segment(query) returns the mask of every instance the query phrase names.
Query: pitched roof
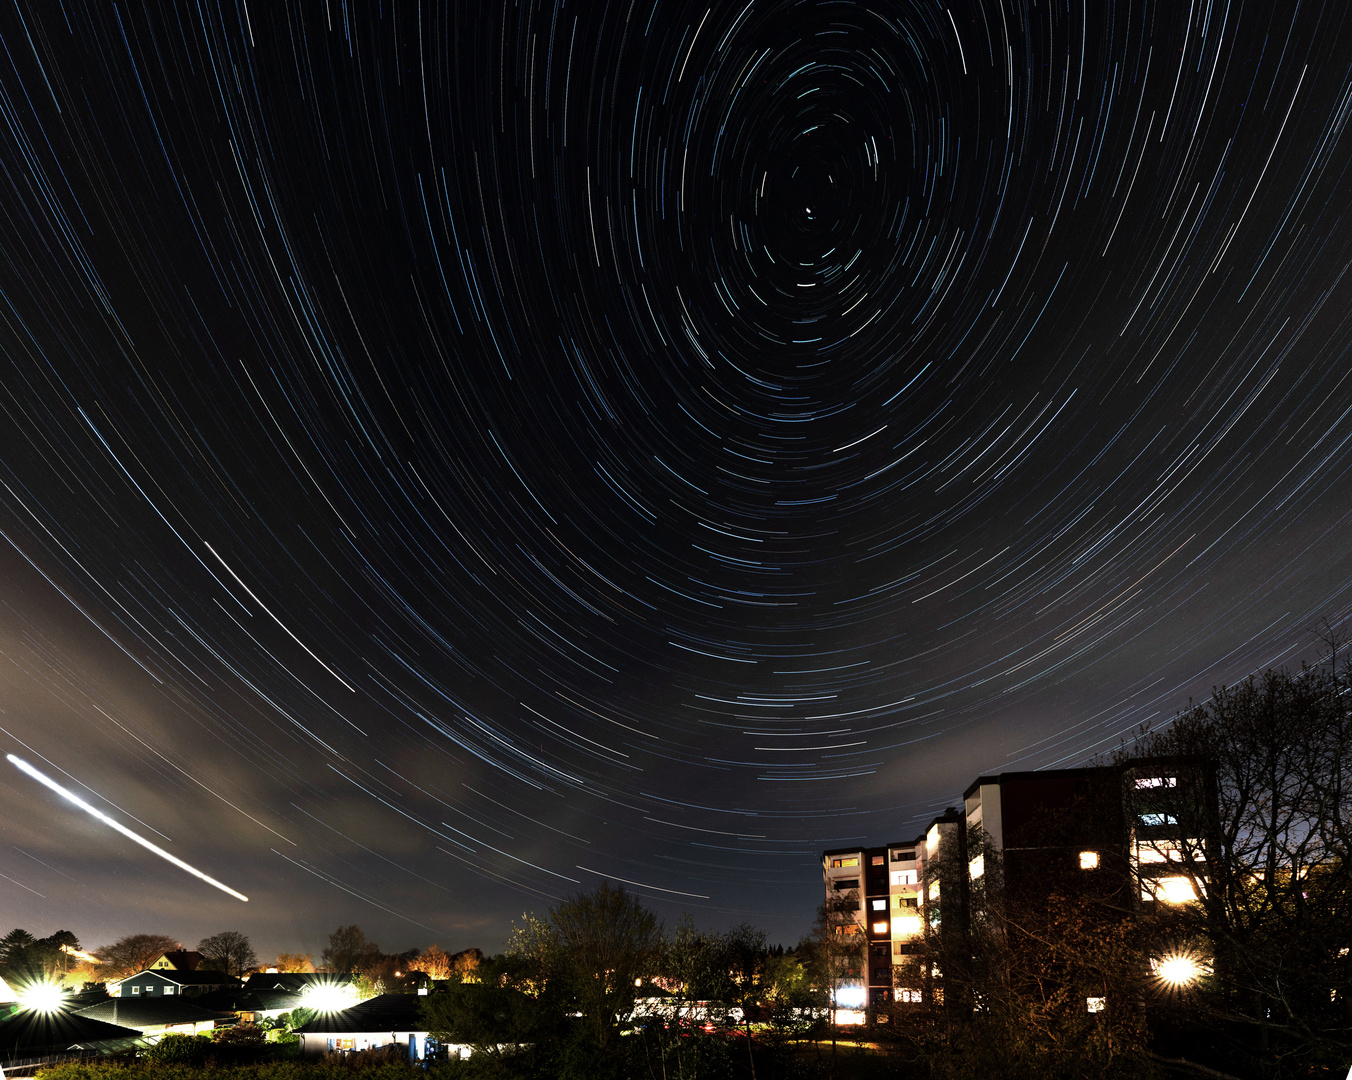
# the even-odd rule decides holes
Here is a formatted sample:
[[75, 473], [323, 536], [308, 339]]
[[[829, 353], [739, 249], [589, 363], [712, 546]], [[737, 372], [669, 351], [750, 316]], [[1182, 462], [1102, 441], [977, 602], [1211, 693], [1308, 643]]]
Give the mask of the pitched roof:
[[314, 985], [347, 985], [352, 981], [353, 975], [349, 973], [256, 972], [249, 975], [244, 985], [245, 990], [278, 989], [301, 993]]
[[425, 998], [419, 995], [405, 994], [383, 994], [342, 1011], [320, 1015], [297, 1030], [301, 1033], [320, 1033], [337, 1034], [371, 1032], [426, 1031], [419, 1009]]
[[5, 1006], [0, 1008], [0, 1060], [79, 1048], [101, 1048], [111, 1044], [128, 1044], [141, 1036], [140, 1030], [115, 1025], [65, 1010], [49, 1013]]
[[202, 964], [204, 957], [202, 953], [196, 951], [180, 949], [164, 953], [148, 967], [158, 970], [167, 969], [178, 971], [194, 971]]
[[214, 1021], [233, 1021], [237, 1019], [233, 1013], [204, 1009], [178, 997], [144, 997], [111, 999], [77, 1011], [76, 1015], [132, 1027], [140, 1031], [168, 1025], [193, 1024]]
[[302, 1006], [302, 995], [287, 990], [244, 987], [237, 989], [226, 988], [189, 999], [201, 1008], [230, 1010], [235, 1012], [248, 1011], [254, 1012], [278, 1010], [290, 1010]]
[[186, 971], [169, 969], [146, 969], [117, 981], [114, 985], [141, 980], [148, 975], [182, 986], [194, 985], [199, 986], [238, 985], [238, 980], [220, 971], [208, 970], [190, 970]]

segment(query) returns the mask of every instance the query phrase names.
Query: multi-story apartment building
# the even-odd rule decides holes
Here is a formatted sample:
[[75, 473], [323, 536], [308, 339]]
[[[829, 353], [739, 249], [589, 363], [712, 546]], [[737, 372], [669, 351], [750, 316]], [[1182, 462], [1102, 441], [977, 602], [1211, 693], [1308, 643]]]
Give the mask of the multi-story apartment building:
[[942, 934], [966, 928], [985, 890], [988, 858], [1001, 869], [1000, 886], [1032, 899], [1054, 887], [1092, 894], [1126, 910], [1195, 899], [1205, 866], [1204, 839], [1185, 835], [1176, 810], [1180, 787], [1206, 798], [1205, 769], [1197, 763], [1138, 760], [1123, 766], [1007, 773], [977, 777], [964, 791], [964, 805], [936, 817], [920, 837], [876, 847], [839, 848], [822, 852], [822, 870], [827, 899], [838, 908], [858, 905], [853, 915], [860, 955], [836, 988], [836, 1005], [845, 1009], [939, 999], [940, 975], [922, 964], [920, 945], [926, 934]]

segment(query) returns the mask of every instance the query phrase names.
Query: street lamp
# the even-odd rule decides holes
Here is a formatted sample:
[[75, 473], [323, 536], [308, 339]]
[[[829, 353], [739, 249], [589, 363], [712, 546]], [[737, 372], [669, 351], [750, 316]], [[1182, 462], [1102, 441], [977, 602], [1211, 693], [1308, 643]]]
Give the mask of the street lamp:
[[1205, 966], [1192, 956], [1181, 953], [1173, 953], [1160, 958], [1155, 967], [1155, 975], [1171, 989], [1182, 989], [1195, 983], [1205, 972]]
[[54, 1013], [60, 1010], [65, 1000], [61, 984], [45, 981], [31, 983], [19, 989], [17, 999], [20, 1006], [25, 1009], [44, 1014]]

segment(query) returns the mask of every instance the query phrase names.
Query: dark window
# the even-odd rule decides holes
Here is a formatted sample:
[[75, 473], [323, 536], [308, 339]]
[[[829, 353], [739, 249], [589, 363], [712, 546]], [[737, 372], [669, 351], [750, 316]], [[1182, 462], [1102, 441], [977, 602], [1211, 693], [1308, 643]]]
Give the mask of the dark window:
[[836, 891], [845, 891], [858, 889], [859, 885], [859, 878], [851, 879], [838, 879], [832, 884]]
[[894, 862], [909, 861], [914, 861], [915, 857], [915, 853], [912, 849], [908, 851], [897, 851], [893, 853], [892, 858]]

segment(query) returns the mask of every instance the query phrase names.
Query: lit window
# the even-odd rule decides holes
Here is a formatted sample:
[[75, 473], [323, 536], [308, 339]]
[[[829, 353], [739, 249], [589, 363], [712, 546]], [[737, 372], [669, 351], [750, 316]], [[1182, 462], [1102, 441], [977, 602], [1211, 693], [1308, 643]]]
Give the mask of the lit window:
[[883, 920], [884, 921], [876, 921], [872, 923], [872, 932], [876, 934], [884, 934], [888, 932], [889, 925], [887, 921]]
[[1081, 851], [1079, 854], [1079, 862], [1080, 868], [1086, 870], [1097, 869], [1099, 865], [1099, 853], [1096, 851]]
[[923, 924], [921, 919], [918, 915], [894, 917], [891, 921], [893, 939], [903, 939], [917, 936], [922, 932]]
[[979, 855], [969, 861], [969, 870], [972, 880], [979, 879], [984, 873], [984, 855]]
[[1172, 788], [1177, 786], [1177, 781], [1176, 777], [1140, 777], [1134, 781], [1136, 789]]
[[1144, 813], [1139, 815], [1141, 823], [1146, 826], [1177, 825], [1178, 821], [1175, 815], [1163, 813]]
[[163, 995], [171, 995], [175, 993], [175, 987], [171, 986], [165, 986], [163, 989]]
[[849, 857], [847, 858], [836, 858], [831, 860], [831, 868], [856, 867], [860, 864], [857, 857]]
[[134, 986], [130, 989], [132, 989], [132, 995], [139, 995], [141, 988], [138, 986]]
[[893, 871], [890, 876], [890, 883], [892, 887], [896, 887], [908, 885], [914, 885], [918, 883], [918, 872], [915, 870], [903, 870], [901, 871]]
[[875, 855], [870, 858], [870, 865], [878, 866], [885, 865], [885, 856], [881, 855]]
[[870, 900], [871, 910], [876, 911], [882, 911], [886, 910], [886, 900], [881, 898]]
[[1103, 1012], [1106, 1007], [1106, 997], [1086, 997], [1087, 1012], [1092, 1013], [1096, 1013]]
[[900, 989], [897, 993], [898, 995], [897, 1000], [905, 1003], [921, 1003], [923, 999], [921, 990], [917, 989]]
[[1167, 876], [1148, 881], [1143, 889], [1143, 899], [1152, 899], [1171, 904], [1187, 903], [1198, 899], [1197, 892], [1191, 879], [1184, 876]]

